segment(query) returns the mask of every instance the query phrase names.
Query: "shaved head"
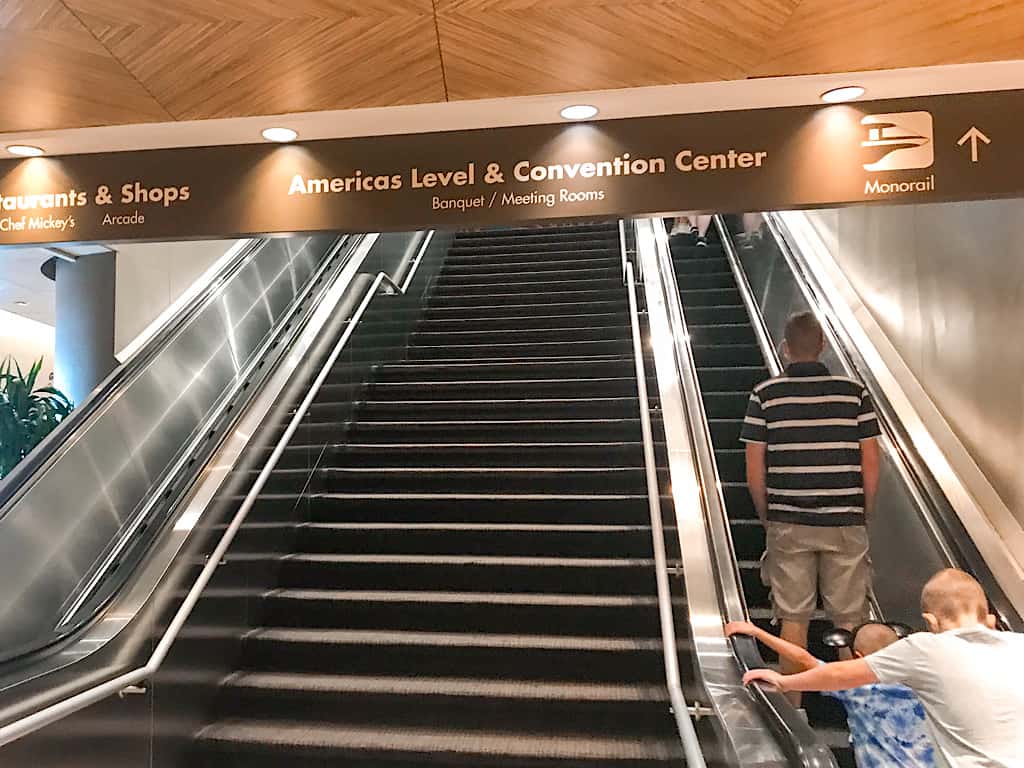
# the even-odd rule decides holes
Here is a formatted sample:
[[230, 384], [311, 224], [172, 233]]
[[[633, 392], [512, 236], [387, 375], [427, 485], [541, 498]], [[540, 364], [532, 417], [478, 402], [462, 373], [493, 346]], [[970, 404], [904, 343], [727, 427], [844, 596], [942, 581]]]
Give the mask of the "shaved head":
[[880, 650], [896, 642], [899, 638], [895, 630], [886, 624], [869, 623], [861, 627], [854, 638], [853, 650], [862, 656], [867, 656]]
[[923, 613], [934, 615], [939, 620], [945, 622], [954, 622], [967, 617], [976, 617], [979, 622], [984, 623], [988, 615], [988, 602], [981, 586], [971, 575], [956, 569], [946, 569], [933, 576], [925, 586], [922, 592], [921, 603]]

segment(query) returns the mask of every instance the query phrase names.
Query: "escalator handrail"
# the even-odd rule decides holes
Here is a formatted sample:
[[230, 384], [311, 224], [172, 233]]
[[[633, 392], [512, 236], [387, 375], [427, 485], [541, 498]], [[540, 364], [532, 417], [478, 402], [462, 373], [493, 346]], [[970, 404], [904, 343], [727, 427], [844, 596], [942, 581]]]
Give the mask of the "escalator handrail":
[[661, 502], [649, 405], [643, 346], [640, 332], [636, 285], [633, 265], [625, 261], [626, 255], [623, 247], [624, 268], [630, 315], [632, 345], [636, 372], [648, 501], [652, 531], [663, 656], [668, 691], [677, 728], [683, 747], [688, 768], [707, 768], [682, 688], [679, 667], [677, 647], [661, 512]]
[[263, 239], [248, 239], [239, 241], [235, 255], [228, 259], [204, 287], [189, 299], [178, 313], [161, 325], [131, 357], [112, 371], [64, 420], [0, 481], [0, 520], [5, 515], [11, 501], [38, 474], [59, 457], [61, 450], [79, 430], [88, 428], [93, 416], [142, 372], [161, 349], [197, 316], [215, 295], [256, 253], [267, 241]]
[[[746, 620], [749, 616], [741, 588], [736, 557], [711, 440], [711, 435], [694, 362], [690, 337], [682, 309], [679, 290], [663, 221], [657, 218], [654, 222], [657, 265], [661, 280], [671, 332], [679, 391], [682, 395], [695, 460], [714, 571], [718, 582], [720, 609], [727, 621]], [[775, 690], [757, 685], [749, 689], [785, 754], [794, 764], [803, 768], [836, 768], [837, 764], [833, 754], [784, 696]], [[733, 638], [731, 647], [738, 665], [743, 671], [766, 666], [754, 641], [749, 638]]]
[[763, 217], [788, 268], [794, 276], [805, 301], [819, 319], [831, 347], [847, 371], [857, 377], [870, 392], [883, 432], [888, 439], [882, 441], [883, 449], [892, 458], [892, 464], [920, 512], [924, 523], [938, 548], [951, 566], [971, 571], [982, 581], [994, 612], [1003, 628], [1021, 629], [1022, 618], [984, 564], [969, 556], [958, 538], [967, 535], [960, 522], [958, 514], [907, 433], [898, 414], [884, 393], [874, 373], [863, 359], [852, 351], [853, 345], [828, 298], [824, 287], [803, 256], [792, 246], [788, 228], [774, 213], [766, 212]]
[[371, 303], [383, 286], [388, 286], [388, 293], [404, 294], [431, 240], [432, 231], [425, 239], [402, 285], [384, 271], [377, 273], [351, 317], [345, 321], [345, 328], [274, 448], [253, 484], [177, 610], [159, 637], [151, 654], [143, 665], [93, 686], [0, 727], [0, 747], [59, 721], [83, 709], [152, 678], [160, 668], [214, 573], [221, 563], [230, 546], [292, 438], [301, 425], [313, 402]]

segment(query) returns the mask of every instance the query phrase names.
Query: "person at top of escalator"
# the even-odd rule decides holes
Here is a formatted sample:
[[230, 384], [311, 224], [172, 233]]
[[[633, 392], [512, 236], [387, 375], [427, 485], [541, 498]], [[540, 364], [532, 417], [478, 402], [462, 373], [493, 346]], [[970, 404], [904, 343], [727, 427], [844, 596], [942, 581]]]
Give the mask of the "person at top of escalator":
[[928, 727], [936, 747], [936, 764], [942, 768], [1022, 768], [1024, 758], [1024, 635], [997, 631], [982, 587], [969, 575], [953, 568], [938, 572], [925, 586], [921, 598], [923, 616], [931, 632], [914, 634], [863, 658], [823, 665], [794, 675], [783, 675], [768, 669], [753, 670], [744, 675], [744, 684], [763, 681], [783, 691], [839, 691], [878, 684], [905, 685], [919, 697], [925, 709]]
[[700, 247], [707, 246], [707, 234], [713, 219], [711, 215], [701, 215], [690, 213], [685, 213], [670, 219], [669, 236], [690, 235], [693, 239], [694, 244]]
[[[907, 686], [878, 683], [829, 694], [842, 703], [846, 711], [858, 768], [933, 768], [935, 764], [935, 750], [927, 730], [925, 710], [916, 695]], [[733, 622], [726, 626], [726, 635], [748, 635], [762, 642], [801, 671], [808, 671], [826, 664], [801, 647], [783, 640], [748, 622]], [[892, 626], [876, 622], [868, 622], [852, 632], [851, 645], [855, 658], [865, 658], [897, 642], [900, 637]]]
[[[746, 444], [746, 470], [748, 485], [756, 511], [766, 529], [766, 550], [762, 565], [762, 579], [770, 589], [774, 618], [781, 622], [781, 638], [806, 649], [808, 629], [820, 594], [828, 617], [839, 628], [850, 630], [868, 620], [871, 573], [866, 525], [873, 511], [879, 471], [878, 445], [879, 425], [868, 393], [860, 382], [832, 374], [819, 360], [824, 348], [823, 328], [811, 312], [794, 314], [786, 324], [783, 354], [789, 364], [782, 375], [758, 384], [751, 394], [740, 438]], [[790, 662], [783, 660], [783, 672], [797, 671]], [[799, 693], [789, 697], [799, 707]]]

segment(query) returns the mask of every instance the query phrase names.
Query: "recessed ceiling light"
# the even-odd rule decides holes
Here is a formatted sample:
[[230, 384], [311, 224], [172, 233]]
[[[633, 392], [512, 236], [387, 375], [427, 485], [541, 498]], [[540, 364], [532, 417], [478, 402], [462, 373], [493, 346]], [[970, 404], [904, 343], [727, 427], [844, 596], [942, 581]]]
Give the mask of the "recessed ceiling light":
[[560, 111], [561, 117], [568, 120], [584, 120], [589, 119], [595, 116], [599, 113], [599, 109], [595, 106], [591, 105], [571, 105], [564, 108]]
[[28, 306], [28, 302], [23, 300], [18, 300], [13, 303], [17, 306], [21, 307]]
[[273, 127], [262, 130], [262, 135], [266, 140], [281, 143], [286, 143], [294, 141], [298, 136], [297, 132], [291, 129], [282, 127]]
[[44, 150], [38, 147], [27, 145], [10, 145], [5, 148], [11, 154], [27, 157], [33, 157], [40, 156], [45, 154]]
[[821, 99], [826, 102], [831, 103], [840, 103], [854, 100], [863, 96], [865, 92], [865, 88], [858, 86], [845, 86], [829, 90], [821, 94]]

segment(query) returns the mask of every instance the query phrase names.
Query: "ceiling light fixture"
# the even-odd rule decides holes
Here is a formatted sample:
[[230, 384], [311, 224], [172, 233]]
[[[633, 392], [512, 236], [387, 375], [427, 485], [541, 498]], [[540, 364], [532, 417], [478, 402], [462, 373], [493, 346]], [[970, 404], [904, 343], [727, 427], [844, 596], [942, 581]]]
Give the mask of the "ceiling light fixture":
[[15, 305], [20, 307], [24, 307], [28, 305], [28, 302], [23, 300], [18, 300], [14, 302]]
[[41, 156], [45, 154], [44, 150], [38, 147], [29, 145], [10, 145], [5, 148], [11, 154], [26, 157], [34, 157]]
[[279, 143], [286, 143], [291, 142], [297, 139], [298, 133], [291, 129], [283, 127], [273, 127], [262, 130], [262, 135], [266, 140]]
[[561, 117], [567, 120], [586, 120], [594, 117], [599, 113], [599, 109], [595, 106], [591, 105], [580, 104], [567, 106], [560, 111]]
[[841, 103], [856, 100], [865, 94], [865, 88], [860, 86], [844, 86], [831, 89], [821, 94], [821, 99], [828, 103]]

